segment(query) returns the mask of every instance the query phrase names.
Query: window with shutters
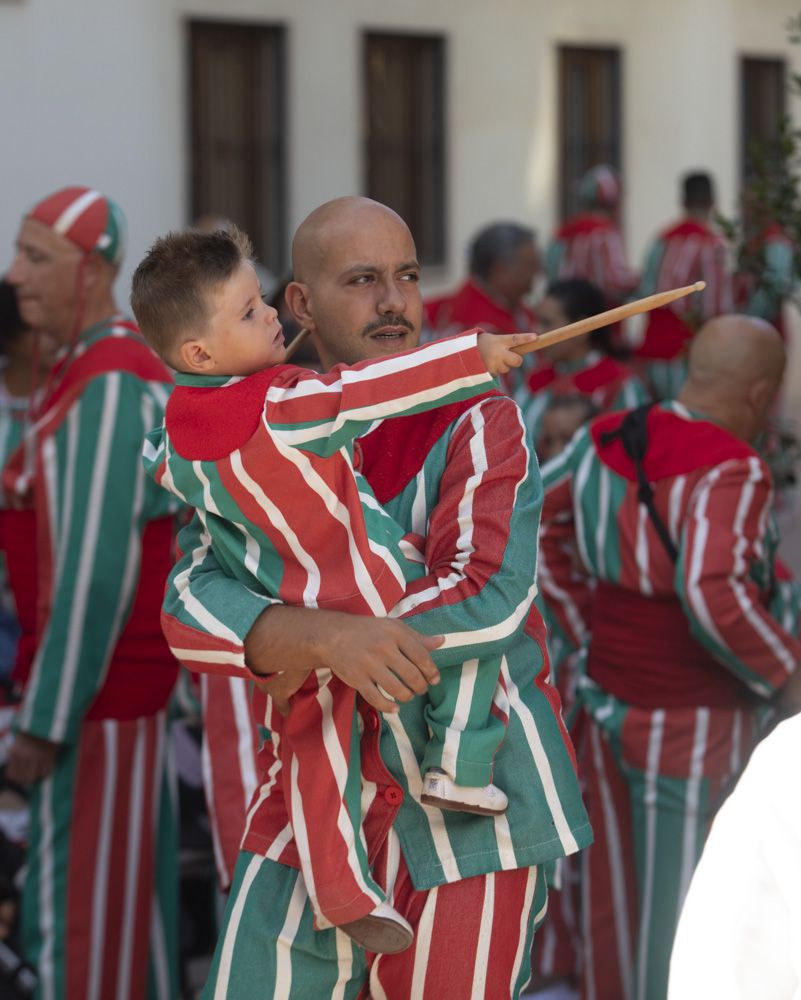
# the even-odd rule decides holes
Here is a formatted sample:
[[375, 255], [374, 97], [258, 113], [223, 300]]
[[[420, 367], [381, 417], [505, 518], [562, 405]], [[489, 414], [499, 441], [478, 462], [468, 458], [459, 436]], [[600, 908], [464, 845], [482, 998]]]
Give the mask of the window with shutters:
[[364, 190], [367, 195], [393, 208], [408, 224], [414, 237], [421, 262], [429, 265], [444, 263], [446, 254], [445, 159], [446, 138], [444, 78], [445, 68], [445, 42], [442, 37], [367, 32], [364, 37]]
[[193, 221], [204, 216], [221, 216], [234, 222], [251, 236], [258, 259], [275, 274], [280, 274], [286, 265], [285, 31], [280, 27], [224, 22], [193, 21], [189, 23], [189, 71], [191, 202], [190, 209]]
[[607, 164], [620, 170], [622, 157], [621, 103], [621, 61], [619, 49], [613, 48], [575, 47], [563, 46], [559, 49], [559, 143], [560, 211], [563, 220], [579, 210], [578, 191], [580, 179], [587, 170], [599, 164]]

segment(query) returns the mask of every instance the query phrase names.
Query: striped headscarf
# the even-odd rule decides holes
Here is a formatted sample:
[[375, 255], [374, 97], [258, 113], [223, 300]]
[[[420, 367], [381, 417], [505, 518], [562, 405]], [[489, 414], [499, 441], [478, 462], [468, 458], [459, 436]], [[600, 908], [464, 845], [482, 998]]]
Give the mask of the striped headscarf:
[[86, 254], [97, 252], [113, 265], [119, 265], [123, 259], [127, 226], [124, 214], [116, 203], [97, 191], [81, 186], [75, 186], [62, 189], [41, 200], [27, 213], [26, 218], [41, 222], [72, 243]]

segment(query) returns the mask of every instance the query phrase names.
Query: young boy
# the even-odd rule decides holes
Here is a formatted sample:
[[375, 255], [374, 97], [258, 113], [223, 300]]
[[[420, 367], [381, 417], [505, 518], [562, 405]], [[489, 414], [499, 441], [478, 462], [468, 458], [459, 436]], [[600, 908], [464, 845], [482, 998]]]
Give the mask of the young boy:
[[[399, 602], [408, 583], [426, 573], [421, 555], [374, 499], [365, 480], [355, 472], [354, 440], [382, 418], [418, 412], [481, 394], [492, 386], [493, 377], [522, 363], [510, 347], [534, 339], [532, 335], [497, 336], [473, 332], [411, 352], [334, 370], [324, 376], [283, 363], [286, 350], [275, 310], [263, 303], [246, 236], [234, 232], [172, 234], [156, 242], [133, 276], [132, 305], [145, 339], [177, 371], [176, 386], [165, 413], [165, 426], [150, 434], [144, 461], [153, 478], [197, 509], [223, 569], [250, 587], [286, 603], [384, 616]], [[319, 927], [338, 925], [369, 950], [391, 952], [408, 947], [413, 937], [408, 923], [390, 907], [370, 874], [362, 834], [357, 761], [358, 737], [355, 692], [327, 671], [317, 671], [294, 697], [286, 719], [268, 704], [265, 720], [281, 762], [285, 796], [304, 877]], [[458, 763], [442, 745], [426, 758], [436, 762], [424, 779], [424, 801], [446, 808], [492, 814], [504, 812], [507, 798], [493, 784], [468, 788], [456, 783]], [[497, 674], [481, 685], [488, 718]], [[502, 730], [484, 770], [489, 777]]]

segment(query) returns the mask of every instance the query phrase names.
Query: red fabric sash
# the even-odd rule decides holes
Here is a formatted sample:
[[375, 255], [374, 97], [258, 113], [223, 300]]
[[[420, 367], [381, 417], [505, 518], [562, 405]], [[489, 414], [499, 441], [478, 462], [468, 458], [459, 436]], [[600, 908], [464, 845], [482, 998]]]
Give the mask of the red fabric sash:
[[388, 419], [372, 432], [359, 440], [362, 456], [361, 470], [370, 484], [379, 502], [384, 504], [399, 494], [421, 469], [429, 452], [451, 424], [462, 414], [482, 400], [504, 395], [497, 390], [491, 390], [476, 397], [426, 412]]
[[738, 707], [752, 704], [754, 700], [746, 686], [712, 657], [690, 633], [689, 624], [677, 597], [653, 598], [599, 580], [594, 598], [588, 674], [602, 689], [625, 703], [648, 709], [708, 706], [721, 708]]

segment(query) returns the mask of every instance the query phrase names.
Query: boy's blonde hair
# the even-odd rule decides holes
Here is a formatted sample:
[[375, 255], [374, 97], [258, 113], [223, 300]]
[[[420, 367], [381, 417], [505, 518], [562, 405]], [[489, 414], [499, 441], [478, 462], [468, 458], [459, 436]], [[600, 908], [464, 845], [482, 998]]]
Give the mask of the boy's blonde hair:
[[192, 231], [174, 232], [156, 240], [136, 269], [132, 281], [131, 305], [142, 335], [155, 352], [169, 364], [175, 366], [177, 350], [183, 340], [203, 333], [210, 318], [209, 295], [229, 280], [242, 262], [252, 258], [253, 248], [248, 236], [232, 224], [229, 229], [208, 233]]

